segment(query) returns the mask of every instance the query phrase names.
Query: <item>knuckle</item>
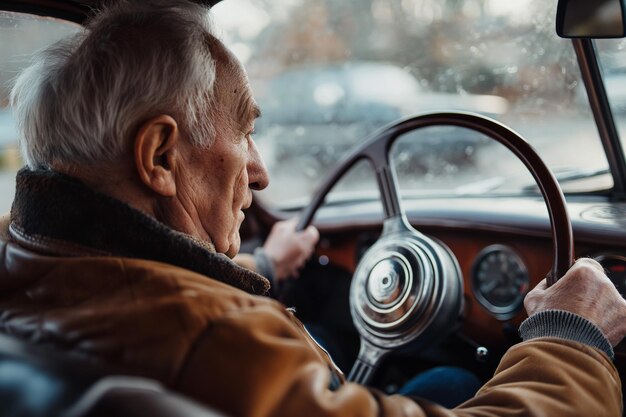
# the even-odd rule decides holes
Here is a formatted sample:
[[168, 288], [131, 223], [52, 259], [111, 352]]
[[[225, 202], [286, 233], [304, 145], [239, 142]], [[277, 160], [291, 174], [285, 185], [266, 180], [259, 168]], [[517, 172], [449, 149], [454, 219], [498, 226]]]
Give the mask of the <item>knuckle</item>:
[[597, 278], [599, 272], [597, 268], [593, 264], [586, 262], [577, 262], [571, 270], [572, 274], [571, 272], [569, 279], [576, 281], [582, 280], [587, 281], [592, 280]]
[[574, 265], [576, 268], [581, 269], [587, 273], [591, 273], [596, 274], [604, 272], [604, 268], [594, 259], [590, 258], [579, 258]]
[[534, 307], [537, 303], [537, 294], [534, 289], [528, 293], [524, 299], [524, 306], [527, 310], [530, 308]]
[[577, 260], [576, 263], [584, 264], [602, 269], [602, 267], [599, 262], [592, 258], [588, 257], [582, 257]]
[[525, 310], [530, 313], [530, 312], [533, 308], [534, 310], [535, 302], [527, 296], [524, 300], [524, 302], [523, 302]]

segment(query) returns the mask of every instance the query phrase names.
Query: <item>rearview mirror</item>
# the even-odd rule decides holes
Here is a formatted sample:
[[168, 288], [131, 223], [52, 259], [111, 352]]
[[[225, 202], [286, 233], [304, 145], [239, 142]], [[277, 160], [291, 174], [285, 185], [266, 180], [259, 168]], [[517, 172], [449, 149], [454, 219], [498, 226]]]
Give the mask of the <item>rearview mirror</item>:
[[557, 33], [560, 37], [567, 38], [621, 38], [626, 36], [625, 17], [624, 19], [625, 7], [625, 0], [559, 0], [557, 11], [556, 25]]

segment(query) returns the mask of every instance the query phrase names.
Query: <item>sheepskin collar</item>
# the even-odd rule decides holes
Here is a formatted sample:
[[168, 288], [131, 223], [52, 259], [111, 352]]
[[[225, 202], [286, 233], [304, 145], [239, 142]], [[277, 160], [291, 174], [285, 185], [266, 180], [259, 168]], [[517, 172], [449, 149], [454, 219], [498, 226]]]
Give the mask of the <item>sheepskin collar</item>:
[[144, 259], [167, 263], [191, 270], [257, 295], [266, 295], [269, 290], [269, 281], [263, 277], [238, 266], [224, 255], [215, 253], [212, 245], [176, 231], [122, 202], [95, 191], [73, 178], [50, 170], [31, 170], [24, 168], [17, 175], [15, 199], [11, 211], [11, 231], [21, 242], [28, 241], [39, 251], [60, 255], [96, 254]]

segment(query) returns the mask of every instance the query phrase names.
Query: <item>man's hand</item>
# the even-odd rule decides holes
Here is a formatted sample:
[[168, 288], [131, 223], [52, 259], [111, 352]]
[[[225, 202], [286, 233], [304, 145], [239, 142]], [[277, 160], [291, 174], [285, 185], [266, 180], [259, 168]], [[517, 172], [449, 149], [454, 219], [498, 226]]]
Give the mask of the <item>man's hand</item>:
[[601, 265], [593, 259], [583, 258], [577, 261], [564, 276], [552, 286], [547, 288], [545, 279], [526, 295], [524, 303], [528, 316], [545, 310], [556, 309], [569, 311], [583, 317], [598, 326], [614, 347], [626, 336], [626, 302], [606, 275]]
[[298, 277], [300, 268], [304, 265], [306, 261], [312, 254], [319, 239], [319, 233], [313, 225], [304, 230], [299, 232], [295, 230], [297, 223], [297, 218], [279, 222], [274, 225], [263, 247], [267, 256], [273, 264], [275, 272], [275, 280], [281, 281], [289, 277]]

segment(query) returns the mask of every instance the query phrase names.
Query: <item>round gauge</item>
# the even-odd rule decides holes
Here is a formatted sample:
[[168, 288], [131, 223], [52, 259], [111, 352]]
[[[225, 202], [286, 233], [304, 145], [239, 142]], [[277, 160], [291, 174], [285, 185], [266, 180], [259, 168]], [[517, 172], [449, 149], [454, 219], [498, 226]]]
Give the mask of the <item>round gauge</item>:
[[622, 296], [626, 298], [626, 257], [618, 255], [600, 255], [600, 256], [593, 257], [602, 265], [605, 270], [607, 275]]
[[526, 267], [518, 255], [510, 248], [500, 245], [494, 245], [486, 248], [478, 254], [472, 270], [472, 284], [474, 295], [481, 305], [498, 318], [504, 320], [511, 318], [521, 306], [529, 286], [529, 277]]

